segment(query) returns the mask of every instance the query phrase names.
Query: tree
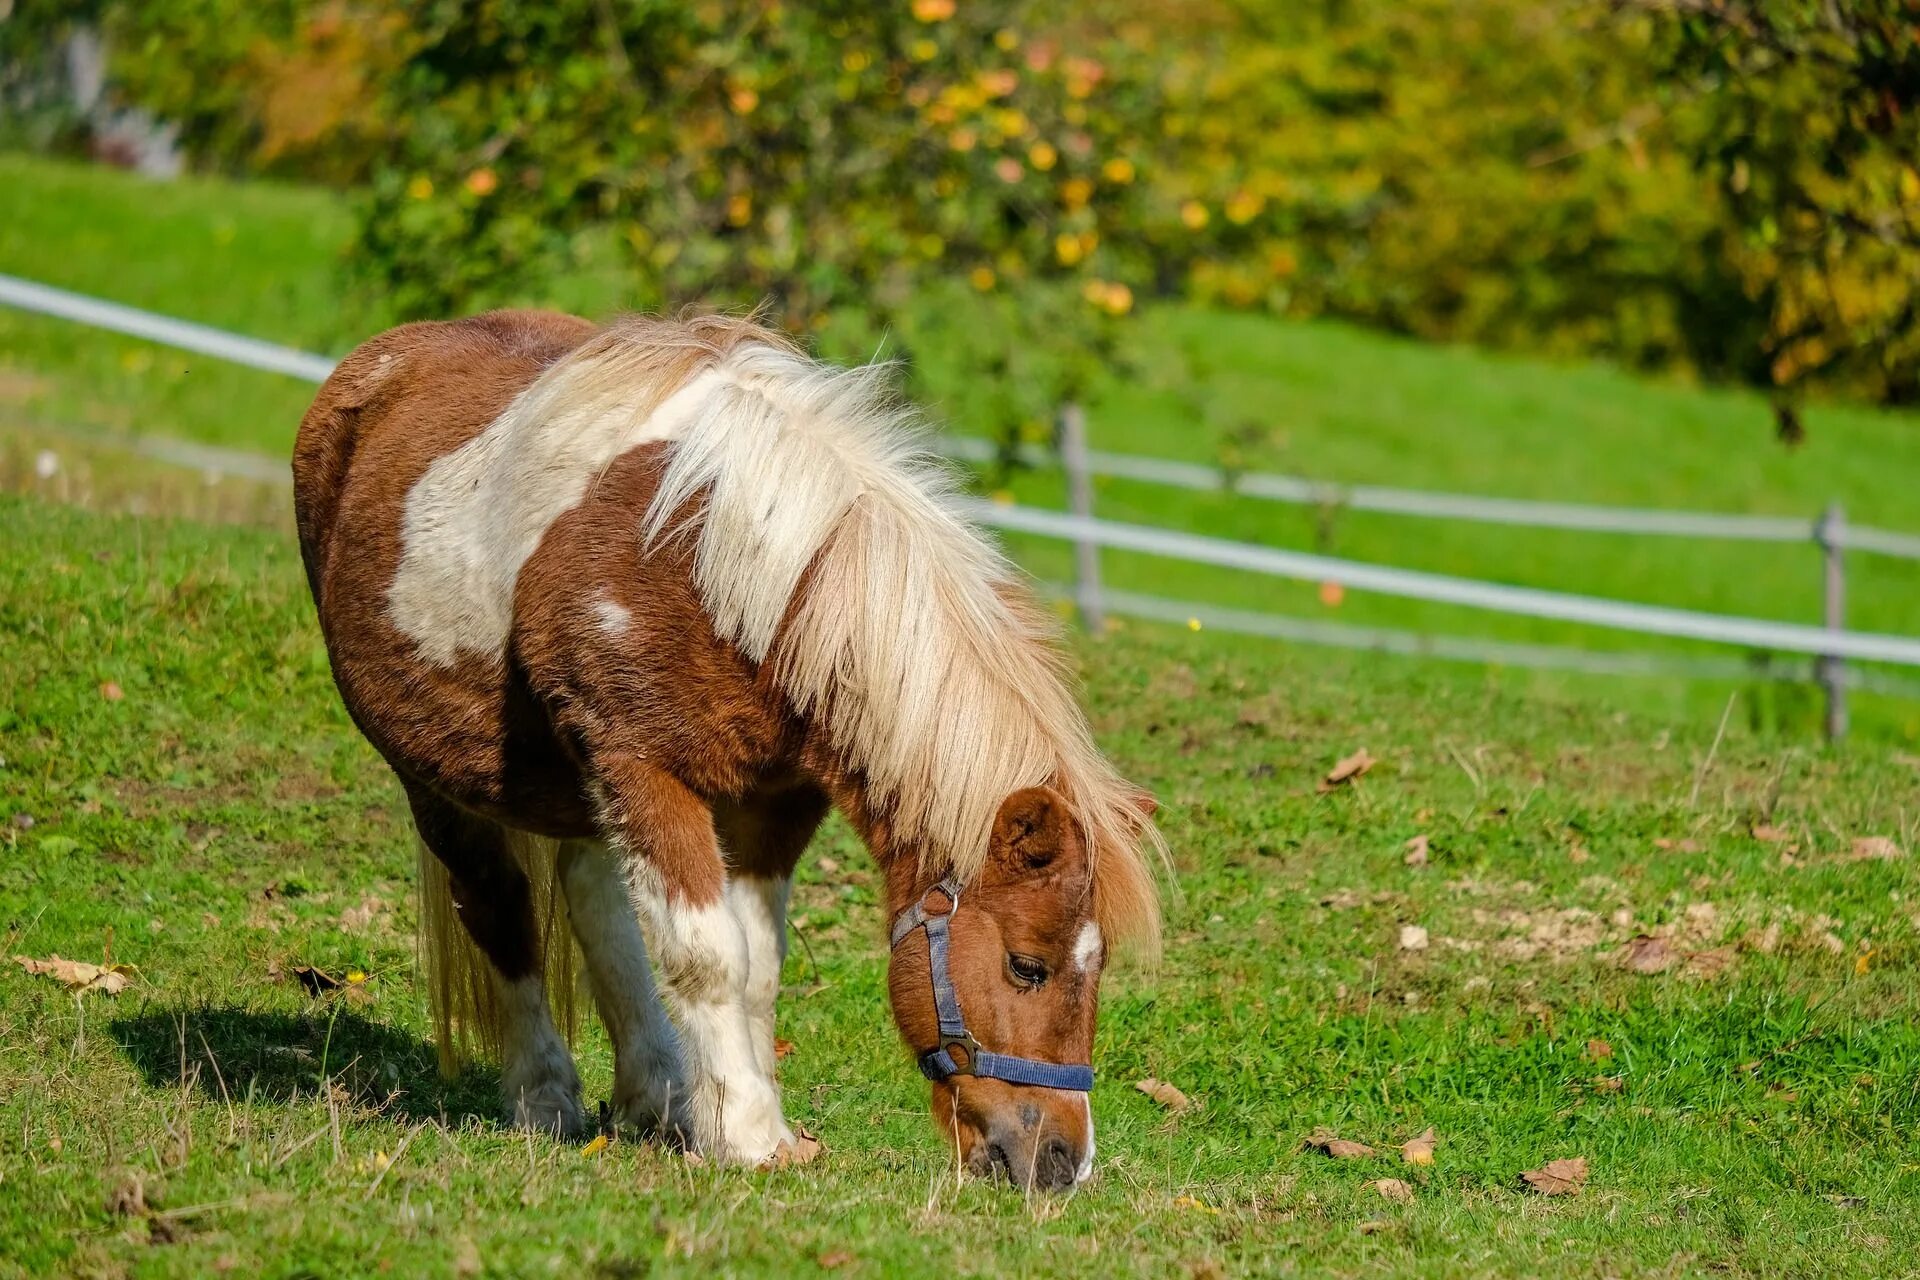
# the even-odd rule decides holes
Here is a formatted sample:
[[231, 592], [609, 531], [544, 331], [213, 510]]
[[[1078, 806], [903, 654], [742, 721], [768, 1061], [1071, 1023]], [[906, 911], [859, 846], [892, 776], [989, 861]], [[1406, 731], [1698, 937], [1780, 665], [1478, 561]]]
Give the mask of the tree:
[[1796, 404], [1806, 384], [1838, 385], [1892, 403], [1920, 403], [1920, 109], [1920, 18], [1908, 0], [1623, 0], [1623, 11], [1650, 22], [1656, 34], [1656, 68], [1679, 111], [1676, 138], [1694, 166], [1719, 185], [1734, 231], [1725, 244], [1728, 259], [1762, 320], [1755, 353], [1774, 392], [1781, 436], [1793, 443], [1801, 431]]

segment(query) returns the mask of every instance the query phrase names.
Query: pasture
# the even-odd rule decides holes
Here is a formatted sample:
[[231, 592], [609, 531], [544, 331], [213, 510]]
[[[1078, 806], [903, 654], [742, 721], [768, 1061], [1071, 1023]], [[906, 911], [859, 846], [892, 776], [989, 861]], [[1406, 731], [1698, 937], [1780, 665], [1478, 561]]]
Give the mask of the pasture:
[[[269, 508], [229, 524], [109, 513], [0, 497], [0, 952], [0, 1273], [102, 1275], [1195, 1274], [1887, 1276], [1920, 1273], [1920, 924], [1911, 859], [1920, 828], [1912, 706], [1876, 703], [1845, 750], [1817, 747], [1791, 698], [1721, 687], [1550, 678], [1131, 627], [1078, 647], [1096, 729], [1121, 768], [1157, 792], [1179, 872], [1164, 963], [1111, 976], [1096, 1051], [1097, 1178], [1072, 1196], [1028, 1198], [956, 1178], [884, 1010], [877, 877], [844, 825], [832, 824], [801, 868], [780, 1033], [786, 1110], [828, 1147], [805, 1169], [753, 1174], [699, 1167], [647, 1145], [574, 1146], [503, 1128], [486, 1071], [438, 1081], [413, 968], [412, 852], [397, 789], [338, 705], [292, 543]], [[1763, 450], [1764, 416], [1750, 399], [1392, 343], [1344, 331], [1175, 313], [1152, 320], [1169, 339], [1212, 351], [1217, 394], [1285, 418], [1246, 447], [1257, 464], [1348, 479], [1729, 510], [1805, 511], [1840, 493], [1857, 517], [1900, 526], [1920, 454], [1911, 419], [1831, 409], [1792, 459]], [[327, 351], [370, 322], [333, 292], [340, 213], [313, 193], [192, 183], [148, 190], [125, 178], [10, 158], [0, 162], [0, 268]], [[307, 388], [0, 312], [0, 417], [16, 455], [53, 444], [149, 505], [231, 515], [193, 487], [70, 445], [73, 433], [145, 432], [284, 453]], [[1335, 531], [1334, 551], [1547, 585], [1806, 619], [1813, 613], [1813, 555], [1671, 543], [1644, 546], [1352, 519]], [[1101, 445], [1207, 458], [1215, 445], [1149, 371], [1106, 394], [1093, 423]], [[1311, 515], [1113, 487], [1104, 511], [1292, 545], [1313, 545]], [[1857, 624], [1913, 629], [1912, 570], [1864, 562]], [[132, 966], [126, 991], [75, 996], [10, 959], [55, 956]], [[1246, 585], [1116, 557], [1116, 581], [1234, 597]], [[579, 1044], [589, 1100], [607, 1096], [612, 1065], [603, 1032], [587, 1026]], [[1543, 1196], [1521, 1175], [1576, 1157], [1588, 1163], [1579, 1195]], [[1534, 626], [1432, 610], [1431, 624], [1538, 639]], [[1416, 607], [1355, 600], [1346, 616], [1406, 624]], [[1374, 1153], [1337, 1159], [1306, 1141], [1323, 1128]], [[1363, 747], [1373, 768], [1323, 791], [1329, 769]], [[1410, 1164], [1396, 1147], [1432, 1128], [1433, 1162]], [[1152, 1077], [1191, 1102], [1178, 1111], [1134, 1087]], [[1309, 589], [1261, 603], [1312, 609]]]

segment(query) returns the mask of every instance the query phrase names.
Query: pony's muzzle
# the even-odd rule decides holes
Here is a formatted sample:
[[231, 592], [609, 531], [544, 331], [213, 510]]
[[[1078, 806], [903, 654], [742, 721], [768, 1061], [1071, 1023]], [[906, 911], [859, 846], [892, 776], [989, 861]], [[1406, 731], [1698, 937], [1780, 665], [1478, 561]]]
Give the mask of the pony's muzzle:
[[1074, 1187], [1090, 1164], [1067, 1137], [1057, 1132], [1045, 1130], [1035, 1132], [1017, 1127], [995, 1125], [968, 1155], [968, 1168], [975, 1175], [1004, 1181], [1023, 1191], [1062, 1191]]

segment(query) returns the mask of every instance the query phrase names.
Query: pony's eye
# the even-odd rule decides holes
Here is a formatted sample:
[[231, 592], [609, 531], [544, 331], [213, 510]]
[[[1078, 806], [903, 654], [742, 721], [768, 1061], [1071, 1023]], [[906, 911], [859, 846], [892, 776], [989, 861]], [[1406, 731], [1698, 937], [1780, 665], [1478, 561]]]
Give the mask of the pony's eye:
[[1029, 957], [1010, 954], [1007, 961], [1009, 972], [1017, 983], [1030, 987], [1036, 987], [1044, 983], [1048, 975], [1047, 967], [1042, 961]]

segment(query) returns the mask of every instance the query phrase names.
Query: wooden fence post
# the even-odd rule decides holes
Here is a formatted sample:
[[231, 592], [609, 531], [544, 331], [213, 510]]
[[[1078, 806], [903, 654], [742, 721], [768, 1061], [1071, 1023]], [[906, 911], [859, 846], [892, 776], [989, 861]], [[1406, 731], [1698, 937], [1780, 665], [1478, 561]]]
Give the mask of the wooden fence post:
[[[1823, 625], [1832, 632], [1845, 629], [1845, 575], [1844, 566], [1845, 520], [1843, 508], [1835, 502], [1826, 508], [1815, 528], [1815, 541], [1822, 550], [1824, 573], [1823, 598]], [[1831, 743], [1843, 739], [1848, 729], [1848, 712], [1846, 698], [1847, 673], [1841, 658], [1824, 654], [1816, 660], [1816, 676], [1825, 694], [1825, 736]]]
[[[1078, 403], [1069, 401], [1061, 406], [1057, 420], [1058, 445], [1067, 479], [1070, 511], [1077, 517], [1089, 518], [1093, 516], [1092, 474], [1088, 463], [1084, 411]], [[1105, 620], [1102, 599], [1098, 546], [1091, 541], [1076, 538], [1074, 598], [1082, 624], [1096, 638], [1104, 633]]]

